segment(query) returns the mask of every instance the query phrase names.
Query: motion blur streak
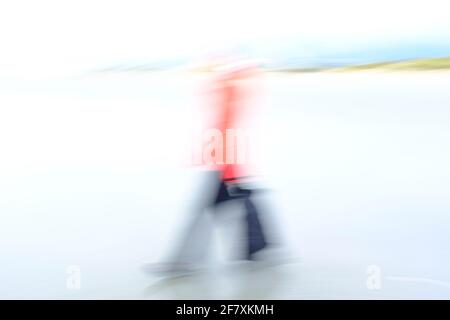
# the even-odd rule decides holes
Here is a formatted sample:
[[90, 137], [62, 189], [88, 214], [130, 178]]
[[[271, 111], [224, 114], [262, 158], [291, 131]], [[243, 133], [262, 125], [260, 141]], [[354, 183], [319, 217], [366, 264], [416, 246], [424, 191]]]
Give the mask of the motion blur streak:
[[81, 299], [129, 298], [134, 299], [234, 299], [291, 299], [450, 298], [450, 257], [448, 253], [450, 214], [450, 90], [450, 3], [444, 0], [410, 1], [318, 0], [219, 1], [201, 0], [105, 1], [17, 0], [0, 3], [0, 249], [0, 298]]

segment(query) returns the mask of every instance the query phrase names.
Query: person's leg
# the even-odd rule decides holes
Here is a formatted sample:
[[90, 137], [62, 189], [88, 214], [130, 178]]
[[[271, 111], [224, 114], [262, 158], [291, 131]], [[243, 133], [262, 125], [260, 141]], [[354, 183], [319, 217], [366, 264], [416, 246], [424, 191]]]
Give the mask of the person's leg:
[[205, 259], [212, 231], [212, 222], [208, 212], [215, 204], [216, 199], [221, 187], [220, 184], [219, 174], [216, 172], [208, 172], [205, 175], [201, 190], [199, 199], [195, 202], [193, 207], [190, 210], [190, 221], [187, 227], [183, 230], [178, 240], [177, 245], [170, 259], [174, 264], [181, 265], [196, 264], [201, 262]]
[[246, 215], [247, 235], [247, 259], [252, 260], [255, 253], [263, 249], [267, 246], [267, 243], [263, 228], [260, 220], [259, 213], [253, 202], [249, 196], [244, 201], [246, 211]]
[[253, 191], [247, 188], [243, 188], [238, 184], [228, 184], [222, 183], [221, 190], [218, 195], [222, 194], [221, 199], [226, 200], [233, 200], [242, 201], [245, 208], [245, 230], [246, 234], [245, 239], [245, 260], [253, 260], [253, 255], [266, 247], [267, 243], [266, 236], [261, 222], [259, 210], [256, 207], [253, 199], [252, 198]]
[[229, 192], [233, 199], [239, 199], [243, 202], [245, 209], [245, 224], [246, 234], [245, 255], [245, 259], [252, 260], [255, 253], [265, 248], [267, 244], [266, 236], [262, 225], [260, 213], [255, 204], [252, 196], [253, 194], [253, 190], [248, 188], [243, 188], [238, 184], [231, 184], [229, 187]]

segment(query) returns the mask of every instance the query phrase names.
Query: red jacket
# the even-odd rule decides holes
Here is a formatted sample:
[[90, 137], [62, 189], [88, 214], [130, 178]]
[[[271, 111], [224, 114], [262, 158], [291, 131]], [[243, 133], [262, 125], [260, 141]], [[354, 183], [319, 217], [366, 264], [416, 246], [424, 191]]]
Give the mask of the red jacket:
[[[213, 108], [212, 117], [210, 121], [209, 127], [219, 130], [222, 136], [222, 157], [218, 157], [212, 165], [212, 169], [221, 171], [223, 180], [235, 182], [242, 180], [242, 178], [251, 176], [252, 172], [249, 164], [248, 145], [249, 141], [245, 133], [237, 138], [244, 144], [244, 148], [238, 148], [237, 140], [232, 141], [228, 141], [227, 138], [227, 130], [234, 130], [234, 133], [242, 133], [245, 129], [245, 121], [244, 117], [247, 112], [247, 107], [245, 100], [247, 93], [245, 89], [239, 82], [245, 75], [243, 71], [227, 72], [215, 80], [212, 92], [212, 105], [208, 107]], [[238, 152], [245, 152], [242, 158], [238, 158]], [[228, 136], [228, 138], [236, 139], [232, 136]], [[217, 152], [214, 149], [213, 153]], [[239, 159], [244, 160], [240, 162]]]

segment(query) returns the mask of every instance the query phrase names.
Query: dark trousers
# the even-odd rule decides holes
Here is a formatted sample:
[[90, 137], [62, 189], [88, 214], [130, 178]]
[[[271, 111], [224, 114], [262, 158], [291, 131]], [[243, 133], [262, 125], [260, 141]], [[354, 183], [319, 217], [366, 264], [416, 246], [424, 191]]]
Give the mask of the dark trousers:
[[267, 241], [260, 218], [259, 212], [252, 198], [253, 190], [240, 187], [236, 184], [228, 184], [220, 179], [218, 172], [211, 172], [208, 176], [206, 187], [202, 192], [201, 199], [194, 208], [192, 220], [181, 241], [181, 246], [178, 251], [175, 258], [176, 262], [197, 262], [204, 256], [205, 246], [209, 243], [207, 235], [211, 231], [209, 225], [205, 224], [205, 211], [208, 209], [216, 209], [218, 205], [230, 201], [234, 201], [238, 200], [243, 203], [245, 211], [244, 220], [246, 234], [245, 245], [245, 259], [252, 260], [255, 253], [259, 251], [267, 246]]
[[246, 259], [251, 260], [254, 253], [255, 253], [264, 248], [267, 244], [262, 225], [260, 220], [259, 213], [251, 197], [252, 193], [252, 190], [242, 188], [237, 185], [233, 186], [227, 186], [226, 182], [221, 181], [220, 182], [218, 190], [213, 206], [216, 206], [222, 202], [240, 199], [244, 201], [245, 211], [246, 239], [247, 243], [246, 254]]

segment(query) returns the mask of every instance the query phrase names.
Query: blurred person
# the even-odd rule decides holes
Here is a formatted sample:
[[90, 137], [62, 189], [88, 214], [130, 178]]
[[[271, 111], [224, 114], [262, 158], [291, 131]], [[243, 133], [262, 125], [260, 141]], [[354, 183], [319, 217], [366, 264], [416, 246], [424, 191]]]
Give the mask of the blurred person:
[[[206, 111], [210, 114], [207, 125], [202, 137], [205, 143], [201, 148], [201, 156], [200, 163], [205, 170], [200, 199], [191, 210], [192, 220], [179, 241], [179, 246], [174, 252], [168, 263], [155, 264], [150, 267], [150, 272], [168, 274], [191, 272], [196, 270], [205, 259], [210, 239], [212, 228], [210, 219], [214, 217], [220, 205], [231, 201], [240, 203], [245, 211], [244, 220], [245, 238], [244, 249], [241, 255], [243, 260], [252, 261], [259, 261], [263, 250], [277, 245], [273, 239], [269, 239], [266, 227], [261, 221], [259, 204], [255, 203], [254, 195], [260, 191], [254, 188], [254, 183], [258, 176], [253, 165], [248, 163], [248, 147], [245, 142], [243, 147], [242, 140], [238, 141], [247, 123], [249, 111], [246, 101], [251, 91], [242, 83], [247, 80], [251, 80], [258, 72], [256, 64], [243, 61], [236, 61], [232, 63], [227, 63], [219, 68], [219, 74], [213, 81], [208, 91], [212, 99]], [[208, 215], [208, 211], [212, 211], [214, 216]]]

